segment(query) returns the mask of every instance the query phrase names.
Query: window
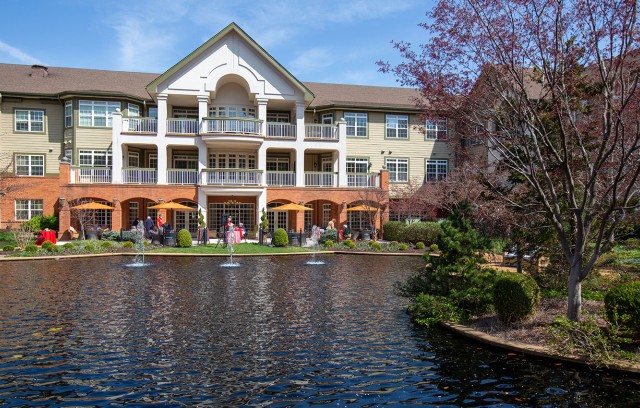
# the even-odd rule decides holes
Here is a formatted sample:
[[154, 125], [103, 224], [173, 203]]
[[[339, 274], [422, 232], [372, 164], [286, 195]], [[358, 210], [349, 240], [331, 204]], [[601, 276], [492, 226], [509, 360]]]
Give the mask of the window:
[[425, 178], [427, 182], [431, 182], [436, 181], [445, 180], [448, 172], [448, 160], [426, 160], [426, 169]]
[[21, 176], [44, 176], [44, 155], [16, 155], [16, 161], [15, 174]]
[[154, 206], [158, 203], [154, 202], [147, 202], [147, 216], [151, 217], [153, 221], [157, 220], [158, 212], [158, 210], [149, 208], [150, 207]]
[[266, 162], [266, 171], [289, 171], [289, 157], [267, 157]]
[[267, 112], [267, 122], [289, 123], [290, 121], [290, 117], [289, 113], [285, 112]]
[[132, 151], [128, 152], [128, 167], [132, 167], [139, 168], [140, 166], [139, 153], [137, 152], [130, 152]]
[[69, 161], [71, 164], [73, 161], [73, 149], [65, 149], [64, 151], [64, 155]]
[[346, 128], [347, 136], [360, 137], [367, 137], [367, 113], [359, 113], [345, 112], [345, 119], [347, 123]]
[[79, 166], [96, 167], [112, 167], [112, 159], [110, 151], [87, 150], [79, 150]]
[[198, 169], [198, 156], [174, 154], [173, 157], [173, 169]]
[[[112, 210], [94, 210], [95, 221], [96, 225], [105, 226], [111, 226], [112, 222]], [[111, 205], [110, 203], [103, 201], [95, 201], [101, 204], [107, 205]]]
[[158, 167], [157, 155], [156, 153], [152, 153], [150, 154], [148, 159], [149, 161], [148, 167], [153, 169], [157, 169]]
[[327, 114], [323, 114], [322, 117], [322, 124], [329, 124], [329, 125], [333, 124], [333, 114], [331, 113]]
[[95, 101], [79, 100], [79, 126], [96, 127], [112, 127], [112, 115], [116, 110], [121, 108], [120, 102]]
[[44, 110], [33, 110], [15, 109], [15, 130], [23, 132], [44, 132]]
[[[255, 221], [256, 214], [255, 209], [255, 204], [251, 203], [209, 203], [209, 211], [207, 212], [208, 226], [210, 230], [219, 230], [222, 225], [223, 216], [232, 216], [234, 224], [243, 223], [247, 230], [252, 230], [256, 228]], [[284, 211], [285, 217], [288, 212]], [[274, 213], [269, 211], [268, 215]], [[270, 229], [272, 224], [270, 223]]]
[[408, 115], [398, 115], [386, 114], [386, 138], [399, 138], [408, 139]]
[[403, 159], [387, 158], [385, 162], [387, 168], [389, 172], [389, 181], [394, 182], [408, 182], [408, 159]]
[[[305, 231], [311, 231], [313, 226], [313, 211], [304, 211], [304, 227]], [[309, 208], [313, 208], [313, 203], [309, 203], [304, 205], [308, 207]]]
[[157, 118], [158, 118], [158, 108], [156, 107], [149, 107], [148, 110], [148, 117]]
[[212, 117], [231, 117], [229, 118], [239, 117], [256, 118], [256, 111], [254, 107], [240, 106], [213, 106], [209, 108], [209, 116]]
[[73, 126], [73, 103], [71, 100], [65, 102], [65, 128], [68, 128]]
[[140, 115], [140, 109], [139, 105], [129, 103], [128, 106], [128, 116], [131, 117], [139, 117]]
[[427, 120], [426, 125], [426, 140], [442, 140], [447, 139], [447, 119]]
[[347, 173], [368, 173], [369, 167], [369, 163], [368, 158], [347, 157], [346, 162], [346, 169]]
[[139, 219], [139, 203], [137, 202], [130, 202], [129, 205], [129, 221], [132, 226], [133, 226], [133, 222], [137, 219]]
[[186, 119], [198, 119], [198, 117], [199, 113], [197, 108], [173, 108], [172, 112], [173, 118]]
[[30, 199], [20, 199], [15, 201], [15, 216], [16, 220], [21, 221], [27, 221], [36, 216], [43, 216], [43, 200], [39, 199], [38, 200]]

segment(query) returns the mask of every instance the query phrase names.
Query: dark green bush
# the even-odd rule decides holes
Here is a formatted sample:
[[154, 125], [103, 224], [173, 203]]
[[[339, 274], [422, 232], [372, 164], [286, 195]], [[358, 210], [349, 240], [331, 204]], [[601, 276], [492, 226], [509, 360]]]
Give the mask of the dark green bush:
[[38, 251], [38, 247], [34, 244], [28, 244], [24, 249], [25, 252], [36, 252]]
[[418, 222], [407, 225], [404, 232], [404, 237], [400, 237], [402, 241], [414, 242], [418, 242], [420, 241], [428, 243], [434, 243], [437, 239], [441, 231], [440, 225], [435, 222]]
[[138, 242], [142, 239], [138, 233], [137, 232], [129, 231], [122, 231], [122, 241], [128, 241], [134, 243]]
[[277, 247], [284, 247], [288, 245], [289, 241], [287, 232], [283, 229], [279, 228], [274, 231], [273, 239], [272, 240], [272, 244]]
[[608, 322], [617, 325], [622, 329], [631, 331], [636, 336], [640, 335], [640, 281], [631, 281], [616, 286], [609, 290], [604, 298], [605, 310], [605, 314]]
[[514, 273], [504, 273], [496, 280], [493, 290], [493, 304], [496, 312], [500, 320], [505, 323], [519, 322], [524, 320], [535, 312], [540, 300], [540, 289], [535, 281], [530, 277], [526, 275]]
[[[182, 229], [178, 231], [178, 232], [176, 240], [177, 246], [183, 248], [191, 247], [192, 245], [192, 238], [190, 232], [186, 229]], [[147, 242], [146, 240], [145, 243]]]
[[319, 244], [324, 244], [329, 240], [336, 242], [338, 241], [338, 232], [335, 228], [331, 230], [327, 230], [322, 233], [319, 238], [318, 241]]
[[13, 251], [15, 249], [13, 245], [7, 245], [3, 246], [2, 250], [6, 252], [9, 251]]
[[455, 305], [451, 304], [446, 297], [434, 296], [422, 293], [417, 296], [407, 310], [415, 323], [429, 327], [441, 321], [460, 322], [462, 315], [460, 311]]
[[116, 231], [112, 230], [108, 230], [101, 233], [101, 240], [106, 241], [119, 241], [120, 239], [120, 233]]
[[407, 226], [406, 223], [399, 221], [391, 221], [384, 224], [383, 228], [384, 234], [383, 238], [388, 241], [396, 241], [403, 240], [405, 235], [405, 231]]
[[418, 249], [425, 249], [425, 244], [422, 242], [418, 242], [415, 244], [415, 248]]
[[28, 221], [22, 224], [34, 231], [39, 231], [46, 228], [53, 230], [58, 230], [58, 220], [57, 216], [53, 215], [47, 216], [36, 216], [32, 218]]
[[41, 246], [42, 248], [42, 249], [46, 250], [51, 249], [49, 248], [56, 246], [50, 241], [44, 241]]

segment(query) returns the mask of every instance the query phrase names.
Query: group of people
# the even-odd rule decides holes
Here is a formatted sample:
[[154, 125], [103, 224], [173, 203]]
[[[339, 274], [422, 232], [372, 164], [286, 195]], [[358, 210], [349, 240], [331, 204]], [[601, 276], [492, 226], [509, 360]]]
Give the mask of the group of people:
[[[234, 232], [236, 227], [232, 221], [232, 217], [230, 216], [229, 216], [226, 223], [225, 228], [225, 232]], [[241, 239], [244, 239], [247, 233], [247, 229], [246, 228], [243, 224], [244, 223], [240, 222], [237, 227], [241, 229]]]
[[[351, 233], [350, 229], [347, 223], [345, 223], [342, 228], [339, 232], [339, 236], [340, 240], [341, 240], [348, 237]], [[336, 221], [335, 219], [331, 219], [328, 224], [326, 229], [329, 230], [334, 230], [336, 229], [335, 225]]]
[[170, 232], [172, 228], [171, 224], [167, 222], [164, 222], [162, 215], [158, 215], [157, 219], [155, 221], [149, 216], [143, 221], [137, 218], [132, 224], [132, 230], [136, 230], [142, 235], [153, 242], [157, 242], [161, 241], [161, 239], [165, 232]]

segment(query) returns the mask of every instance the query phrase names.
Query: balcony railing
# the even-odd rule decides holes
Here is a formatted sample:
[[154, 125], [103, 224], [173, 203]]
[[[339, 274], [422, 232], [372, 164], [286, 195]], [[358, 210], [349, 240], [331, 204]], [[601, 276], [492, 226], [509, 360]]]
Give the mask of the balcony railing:
[[123, 183], [130, 184], [157, 184], [157, 170], [148, 168], [122, 168], [122, 179]]
[[167, 169], [167, 184], [187, 185], [188, 184], [193, 185], [198, 184], [198, 171], [194, 169]]
[[73, 169], [74, 177], [72, 182], [79, 183], [111, 183], [112, 179], [111, 177], [112, 173], [111, 168], [99, 167], [78, 167]]
[[361, 187], [365, 188], [370, 187], [379, 187], [379, 177], [377, 173], [347, 173], [347, 179], [348, 187]]
[[123, 129], [125, 132], [142, 133], [157, 133], [157, 119], [155, 118], [131, 117], [123, 118]]
[[203, 118], [201, 133], [207, 133], [226, 134], [230, 133], [235, 134], [253, 134], [257, 135], [261, 134], [262, 125], [262, 121], [254, 119], [233, 119], [211, 118]]
[[267, 179], [267, 186], [296, 186], [296, 173], [292, 171], [267, 171], [266, 175]]
[[338, 140], [338, 128], [334, 125], [329, 125], [313, 124], [311, 125], [305, 125], [305, 137], [308, 138], [319, 139]]
[[287, 123], [267, 123], [267, 136], [272, 137], [295, 138], [297, 133], [296, 130], [296, 125]]
[[194, 135], [198, 133], [199, 122], [195, 119], [177, 119], [171, 118], [167, 120], [167, 133], [180, 134], [192, 134]]
[[310, 187], [336, 187], [337, 173], [329, 172], [305, 172], [305, 186]]
[[244, 186], [249, 185], [253, 186], [262, 184], [263, 171], [259, 170], [236, 170], [214, 169], [206, 169], [204, 170], [207, 174], [205, 182], [209, 185], [239, 185]]

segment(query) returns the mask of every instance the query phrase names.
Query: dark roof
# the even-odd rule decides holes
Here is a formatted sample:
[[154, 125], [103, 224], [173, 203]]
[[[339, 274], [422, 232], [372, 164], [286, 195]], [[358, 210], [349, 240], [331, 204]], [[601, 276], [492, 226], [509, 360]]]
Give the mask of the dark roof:
[[[49, 95], [54, 96], [77, 93], [103, 95], [126, 96], [147, 100], [151, 99], [145, 88], [160, 74], [56, 67], [47, 67], [47, 76], [31, 75], [32, 67], [28, 65], [8, 64], [0, 64], [0, 93], [22, 95]], [[359, 107], [363, 108], [374, 107], [398, 109], [417, 109], [414, 101], [419, 95], [417, 91], [409, 88], [368, 86], [305, 82], [304, 84], [315, 96], [309, 108], [324, 107]], [[42, 67], [33, 70], [46, 69]]]

